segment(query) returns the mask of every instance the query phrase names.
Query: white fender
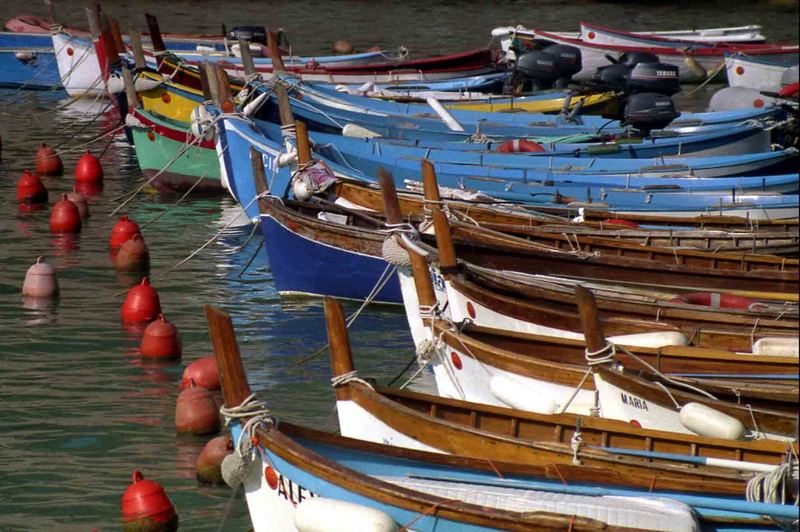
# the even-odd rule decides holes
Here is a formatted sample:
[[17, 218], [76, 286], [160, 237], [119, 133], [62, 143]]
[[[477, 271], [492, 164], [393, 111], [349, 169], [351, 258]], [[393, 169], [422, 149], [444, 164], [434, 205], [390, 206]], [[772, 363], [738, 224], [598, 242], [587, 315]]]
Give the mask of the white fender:
[[214, 47], [210, 46], [202, 45], [198, 44], [196, 47], [196, 51], [201, 52], [212, 52], [216, 51]]
[[394, 532], [399, 529], [397, 524], [391, 516], [380, 510], [349, 502], [320, 497], [313, 497], [300, 502], [295, 511], [295, 525], [299, 532]]
[[297, 160], [298, 156], [297, 152], [292, 151], [290, 152], [284, 152], [279, 155], [276, 160], [278, 167], [282, 167], [287, 166], [291, 164]]
[[162, 81], [139, 76], [135, 79], [134, 83], [134, 87], [136, 92], [145, 92], [154, 88], [158, 87]]
[[125, 117], [125, 126], [132, 128], [143, 128], [147, 127], [134, 115], [129, 113]]
[[242, 113], [244, 116], [249, 117], [253, 115], [258, 109], [269, 95], [265, 91], [256, 98], [243, 107]]
[[455, 118], [451, 113], [444, 108], [438, 100], [432, 97], [429, 97], [425, 99], [428, 104], [448, 127], [452, 131], [463, 132], [465, 131], [463, 127]]
[[615, 344], [622, 345], [628, 345], [642, 347], [651, 347], [656, 348], [666, 346], [685, 346], [689, 345], [689, 339], [682, 333], [678, 331], [658, 331], [660, 332], [643, 333], [615, 336], [610, 338]]
[[37, 53], [34, 51], [19, 51], [15, 53], [15, 58], [19, 60], [25, 62], [31, 61], [37, 57]]
[[739, 440], [744, 436], [745, 428], [743, 424], [738, 420], [728, 415], [700, 403], [691, 402], [681, 406], [680, 413], [680, 421], [686, 428], [702, 436], [713, 438], [718, 438], [730, 440]]
[[375, 132], [363, 127], [353, 124], [346, 124], [342, 130], [342, 135], [346, 137], [361, 138], [376, 138], [382, 136]]
[[753, 345], [752, 354], [757, 355], [797, 357], [800, 356], [800, 338], [796, 337], [767, 337], [757, 340]]
[[501, 375], [494, 375], [490, 381], [490, 390], [495, 397], [502, 402], [514, 408], [527, 411], [543, 414], [554, 414], [558, 408], [558, 404], [546, 393], [542, 390], [538, 390], [530, 387], [512, 378]]
[[124, 84], [124, 80], [120, 77], [116, 75], [111, 75], [106, 82], [106, 92], [110, 94], [116, 94], [121, 92], [125, 90]]
[[314, 191], [312, 185], [308, 183], [305, 179], [295, 179], [292, 185], [293, 194], [296, 200], [301, 201], [308, 201], [313, 195]]

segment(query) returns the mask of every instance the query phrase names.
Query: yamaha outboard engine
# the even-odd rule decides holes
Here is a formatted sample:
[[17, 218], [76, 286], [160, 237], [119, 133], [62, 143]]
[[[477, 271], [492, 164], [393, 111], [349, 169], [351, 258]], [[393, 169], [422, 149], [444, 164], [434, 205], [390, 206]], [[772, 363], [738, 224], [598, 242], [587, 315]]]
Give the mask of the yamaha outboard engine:
[[518, 58], [515, 67], [516, 74], [523, 76], [532, 82], [534, 90], [539, 90], [555, 88], [565, 88], [569, 83], [572, 76], [581, 70], [582, 62], [580, 50], [575, 47], [564, 45], [551, 45], [542, 49], [529, 52], [522, 55]]
[[607, 89], [629, 93], [648, 92], [660, 93], [670, 96], [680, 91], [679, 69], [675, 66], [659, 62], [656, 55], [645, 52], [631, 52], [622, 54], [617, 60], [607, 56], [613, 64], [598, 68], [595, 74], [595, 83]]
[[261, 26], [236, 26], [228, 34], [228, 39], [235, 42], [240, 38], [245, 41], [249, 41], [252, 43], [259, 43], [266, 46], [267, 44], [267, 32], [265, 28]]
[[630, 96], [624, 108], [622, 125], [631, 126], [641, 132], [646, 136], [654, 129], [663, 129], [681, 114], [676, 111], [671, 97], [662, 94], [642, 92]]

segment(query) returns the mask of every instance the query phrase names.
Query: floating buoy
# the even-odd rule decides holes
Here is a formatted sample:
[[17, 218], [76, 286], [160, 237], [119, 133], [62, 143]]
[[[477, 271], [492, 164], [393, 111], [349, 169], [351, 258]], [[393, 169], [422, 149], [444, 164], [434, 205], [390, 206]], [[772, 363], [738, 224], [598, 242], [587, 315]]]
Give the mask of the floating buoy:
[[37, 174], [41, 176], [59, 176], [63, 175], [63, 164], [59, 155], [51, 148], [44, 143], [42, 143], [35, 156], [35, 166]]
[[154, 481], [145, 479], [141, 472], [135, 471], [132, 476], [132, 483], [125, 491], [121, 500], [123, 530], [127, 532], [140, 531], [156, 532], [177, 530], [179, 518], [175, 508], [161, 485]]
[[334, 52], [338, 54], [349, 54], [353, 53], [353, 48], [352, 44], [345, 40], [338, 40], [334, 42], [333, 47]]
[[88, 148], [78, 161], [75, 168], [75, 180], [79, 183], [97, 183], [103, 180], [103, 170], [98, 158], [92, 155]]
[[181, 390], [185, 389], [191, 381], [210, 390], [220, 390], [221, 387], [218, 368], [215, 355], [203, 357], [194, 361], [185, 368], [180, 386]]
[[110, 246], [113, 251], [117, 251], [126, 241], [130, 239], [136, 234], [141, 234], [140, 226], [135, 222], [129, 219], [128, 214], [123, 214], [113, 228], [112, 228], [110, 240]]
[[67, 198], [75, 204], [79, 211], [82, 221], [89, 217], [88, 199], [84, 195], [73, 188], [73, 191], [67, 194]]
[[128, 323], [138, 323], [149, 322], [155, 320], [161, 312], [160, 301], [157, 291], [151, 286], [147, 277], [145, 277], [140, 284], [135, 286], [130, 289], [122, 306], [121, 314], [123, 322]]
[[214, 433], [220, 431], [220, 423], [218, 411], [218, 405], [208, 389], [198, 386], [191, 380], [188, 386], [179, 395], [176, 403], [175, 422], [177, 433], [189, 433], [199, 435]]
[[159, 314], [156, 320], [152, 321], [144, 331], [140, 345], [140, 354], [145, 357], [164, 358], [180, 358], [182, 351], [182, 344], [176, 327], [171, 323], [166, 320], [163, 314]]
[[57, 295], [59, 291], [57, 280], [54, 269], [40, 255], [35, 263], [27, 270], [22, 289], [22, 295], [27, 297], [46, 298], [52, 297]]
[[639, 227], [638, 223], [623, 219], [616, 218], [612, 219], [607, 219], [602, 222], [605, 224], [625, 227], [633, 229], [638, 229]]
[[213, 437], [205, 446], [197, 459], [195, 468], [197, 480], [202, 484], [221, 485], [225, 484], [221, 471], [221, 466], [223, 459], [233, 451], [233, 442], [231, 436], [227, 435]]
[[79, 208], [73, 202], [69, 200], [66, 194], [63, 194], [61, 199], [53, 206], [50, 217], [50, 228], [52, 232], [63, 233], [76, 233], [80, 232], [82, 224]]
[[533, 152], [545, 152], [546, 150], [539, 143], [525, 139], [513, 139], [502, 142], [495, 151], [502, 153]]
[[40, 178], [36, 175], [31, 173], [27, 170], [24, 170], [22, 175], [17, 183], [17, 198], [19, 203], [46, 203], [48, 198], [48, 193], [47, 189]]
[[117, 270], [146, 270], [149, 266], [149, 251], [141, 234], [135, 234], [132, 238], [126, 241], [119, 249], [116, 255], [111, 254], [114, 265]]

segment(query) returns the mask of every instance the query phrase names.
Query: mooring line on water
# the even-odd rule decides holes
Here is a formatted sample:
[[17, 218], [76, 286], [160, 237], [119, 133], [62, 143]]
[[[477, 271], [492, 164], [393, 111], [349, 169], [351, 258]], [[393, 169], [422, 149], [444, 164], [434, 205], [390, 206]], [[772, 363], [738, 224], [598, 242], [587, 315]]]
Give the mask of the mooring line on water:
[[178, 160], [178, 158], [185, 154], [188, 150], [195, 142], [199, 142], [200, 138], [196, 138], [189, 142], [183, 145], [166, 165], [149, 179], [143, 183], [132, 192], [112, 200], [113, 201], [127, 197], [122, 203], [110, 212], [107, 216], [112, 217], [137, 196], [146, 186], [150, 185], [153, 181], [159, 177], [173, 164]]
[[262, 239], [259, 243], [259, 244], [256, 250], [251, 257], [248, 262], [238, 275], [238, 278], [241, 278], [244, 273], [245, 273], [257, 256], [264, 244], [264, 240]]
[[85, 147], [94, 143], [109, 135], [115, 134], [126, 126], [122, 124], [93, 138], [86, 142], [61, 150], [55, 150], [58, 155], [62, 155]]
[[217, 532], [221, 532], [224, 528], [224, 526], [230, 514], [232, 508], [233, 502], [238, 492], [239, 486], [242, 484], [237, 484], [232, 490], [231, 496], [229, 498], [227, 503], [218, 530], [217, 528]]
[[205, 177], [205, 174], [198, 178], [195, 182], [179, 199], [153, 218], [141, 224], [141, 227], [145, 227], [150, 224], [155, 222], [166, 214], [173, 207], [181, 203], [197, 186]]

